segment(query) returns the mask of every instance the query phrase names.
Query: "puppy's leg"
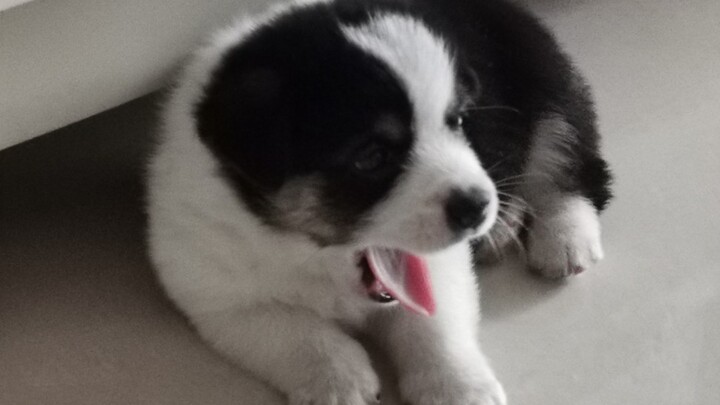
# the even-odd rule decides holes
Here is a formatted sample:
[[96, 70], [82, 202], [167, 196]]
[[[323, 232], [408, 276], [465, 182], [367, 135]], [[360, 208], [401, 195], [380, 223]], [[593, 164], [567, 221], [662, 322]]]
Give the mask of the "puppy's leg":
[[596, 209], [585, 198], [569, 195], [557, 195], [553, 201], [537, 211], [536, 217], [532, 221], [527, 234], [527, 259], [529, 268], [533, 271], [550, 278], [559, 278], [582, 273], [603, 258], [599, 221]]
[[583, 272], [603, 257], [598, 213], [607, 203], [610, 197], [608, 186], [610, 176], [605, 163], [597, 153], [597, 135], [592, 128], [586, 128], [584, 133], [559, 116], [550, 116], [538, 123], [527, 167], [527, 179], [521, 189], [521, 194], [530, 207], [526, 244], [526, 256], [530, 269], [550, 278], [559, 278]]
[[476, 281], [472, 272], [469, 245], [461, 244], [441, 253], [428, 257], [436, 304], [436, 313], [431, 317], [422, 316], [397, 307], [382, 312], [373, 319], [372, 332], [394, 361], [399, 373], [400, 390], [404, 400], [414, 405], [506, 405], [505, 394], [480, 348], [478, 334], [479, 308]]
[[288, 395], [290, 405], [317, 405], [322, 404], [365, 405], [375, 403], [379, 392], [379, 380], [371, 367], [368, 355], [359, 343], [344, 333], [335, 325], [306, 312], [289, 310], [279, 306], [266, 306], [252, 309], [195, 317], [195, 323], [203, 337], [223, 353], [236, 360], [239, 364]]

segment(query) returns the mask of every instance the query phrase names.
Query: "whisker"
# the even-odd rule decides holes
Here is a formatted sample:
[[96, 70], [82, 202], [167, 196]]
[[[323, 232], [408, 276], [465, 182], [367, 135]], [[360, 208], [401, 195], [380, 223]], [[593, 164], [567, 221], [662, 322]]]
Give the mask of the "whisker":
[[519, 114], [521, 113], [520, 110], [510, 106], [500, 105], [491, 105], [487, 106], [478, 106], [470, 107], [465, 110], [470, 111], [474, 111], [495, 110], [501, 110], [510, 111]]
[[529, 211], [532, 209], [526, 201], [521, 198], [511, 194], [502, 192], [497, 193], [499, 194], [502, 193], [502, 195], [506, 196], [510, 199], [508, 201], [500, 200], [499, 203], [505, 206], [515, 208], [523, 212]]
[[516, 234], [506, 221], [500, 217], [498, 217], [498, 221], [502, 223], [505, 228], [503, 230], [506, 234], [508, 236], [513, 240], [520, 250], [524, 252], [525, 250], [524, 246], [517, 236]]
[[513, 180], [531, 178], [544, 178], [544, 174], [534, 173], [522, 173], [524, 174], [515, 175], [506, 177], [497, 181], [496, 180], [496, 184], [502, 184], [509, 181]]
[[507, 197], [514, 200], [523, 205], [530, 207], [530, 204], [524, 199], [514, 194], [513, 194], [499, 190], [496, 190], [497, 194], [500, 195]]
[[534, 219], [535, 218], [535, 214], [531, 212], [527, 211], [523, 211], [519, 213], [521, 215], [513, 215], [515, 214], [504, 209], [501, 209], [498, 214], [504, 216], [508, 220], [509, 220], [516, 226], [523, 229], [528, 229], [525, 223], [524, 216], [528, 215]]
[[486, 169], [484, 170], [489, 174], [490, 174], [492, 170], [496, 168], [501, 164], [506, 162], [509, 158], [513, 156], [513, 154], [509, 154], [511, 155], [506, 156], [493, 164], [493, 165]]
[[491, 232], [486, 234], [486, 239], [489, 243], [495, 256], [499, 258], [503, 258], [503, 255], [499, 249], [497, 244]]
[[501, 164], [505, 163], [512, 158], [516, 157], [519, 153], [520, 152], [516, 152], [514, 153], [510, 153], [502, 158], [487, 169], [486, 168], [486, 172], [489, 174], [491, 173], [493, 169], [495, 169], [501, 165]]
[[524, 213], [528, 212], [528, 211], [527, 207], [521, 204], [509, 202], [510, 201], [499, 201], [500, 205], [506, 208], [511, 208], [521, 212]]
[[519, 212], [515, 215], [514, 213], [508, 212], [506, 210], [502, 210], [507, 220], [511, 220], [515, 224], [523, 228], [526, 228], [525, 223], [525, 216], [532, 218], [533, 220], [537, 217], [535, 213], [528, 210], [523, 210]]
[[527, 183], [528, 182], [521, 181], [518, 181], [514, 182], [505, 182], [500, 184], [496, 184], [496, 187], [499, 188], [505, 188], [523, 185], [526, 185]]

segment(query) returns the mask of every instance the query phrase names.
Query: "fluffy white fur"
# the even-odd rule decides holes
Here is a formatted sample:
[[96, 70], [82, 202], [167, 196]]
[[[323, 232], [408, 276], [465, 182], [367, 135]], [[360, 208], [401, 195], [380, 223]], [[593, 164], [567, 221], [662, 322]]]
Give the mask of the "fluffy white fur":
[[[349, 327], [363, 330], [379, 339], [398, 368], [402, 396], [415, 405], [505, 405], [505, 395], [482, 353], [478, 341], [479, 308], [468, 242], [453, 244], [444, 218], [443, 203], [452, 188], [480, 187], [493, 196], [487, 218], [478, 233], [487, 231], [495, 219], [497, 204], [494, 187], [466, 142], [441, 124], [455, 87], [451, 63], [442, 42], [417, 22], [393, 16], [378, 17], [368, 25], [345, 30], [348, 38], [388, 63], [408, 85], [416, 109], [418, 138], [406, 176], [385, 202], [374, 210], [371, 223], [352, 246], [321, 248], [300, 234], [280, 233], [263, 225], [241, 202], [219, 173], [216, 160], [198, 139], [190, 111], [223, 52], [261, 24], [266, 23], [284, 9], [276, 9], [258, 20], [244, 20], [219, 34], [190, 63], [167, 105], [162, 139], [149, 169], [149, 238], [151, 254], [164, 288], [210, 344], [289, 396], [290, 404], [373, 404], [380, 385], [362, 346], [344, 331]], [[359, 282], [355, 253], [368, 245], [385, 245], [426, 253], [438, 310], [431, 318], [368, 301]]]

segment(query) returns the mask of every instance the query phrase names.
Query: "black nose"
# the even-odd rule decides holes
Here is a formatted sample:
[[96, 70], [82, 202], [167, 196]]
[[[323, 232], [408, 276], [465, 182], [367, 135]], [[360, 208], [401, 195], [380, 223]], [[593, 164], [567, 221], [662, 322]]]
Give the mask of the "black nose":
[[446, 203], [445, 210], [449, 227], [452, 231], [459, 232], [476, 228], [485, 220], [486, 210], [489, 200], [487, 194], [478, 188], [472, 188], [468, 190], [462, 190], [456, 189], [452, 191]]

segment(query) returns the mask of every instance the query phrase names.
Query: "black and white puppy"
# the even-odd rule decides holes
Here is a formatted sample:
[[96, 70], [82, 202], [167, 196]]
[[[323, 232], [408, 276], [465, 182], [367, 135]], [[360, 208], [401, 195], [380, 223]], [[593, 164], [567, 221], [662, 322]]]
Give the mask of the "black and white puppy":
[[532, 17], [514, 5], [498, 0], [331, 0], [299, 2], [275, 8], [260, 16], [243, 19], [215, 36], [189, 63], [171, 96], [165, 112], [163, 134], [149, 171], [149, 245], [162, 285], [210, 344], [289, 396], [290, 404], [366, 404], [375, 402], [380, 383], [362, 346], [351, 335], [358, 330], [371, 336], [384, 348], [397, 368], [402, 398], [413, 405], [506, 404], [506, 397], [480, 349], [478, 338], [479, 311], [476, 282], [472, 268], [471, 239], [479, 240], [479, 254], [516, 242], [525, 244], [529, 266], [552, 278], [581, 272], [603, 256], [598, 215], [609, 199], [609, 172], [599, 154], [595, 118], [587, 86], [547, 31]]

